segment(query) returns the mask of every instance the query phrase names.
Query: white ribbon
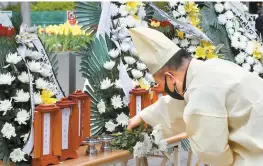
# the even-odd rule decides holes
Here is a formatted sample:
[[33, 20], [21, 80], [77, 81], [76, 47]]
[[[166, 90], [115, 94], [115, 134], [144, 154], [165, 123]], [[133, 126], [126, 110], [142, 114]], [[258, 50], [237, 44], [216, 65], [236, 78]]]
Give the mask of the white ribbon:
[[136, 115], [138, 115], [138, 114], [141, 110], [141, 96], [136, 96]]

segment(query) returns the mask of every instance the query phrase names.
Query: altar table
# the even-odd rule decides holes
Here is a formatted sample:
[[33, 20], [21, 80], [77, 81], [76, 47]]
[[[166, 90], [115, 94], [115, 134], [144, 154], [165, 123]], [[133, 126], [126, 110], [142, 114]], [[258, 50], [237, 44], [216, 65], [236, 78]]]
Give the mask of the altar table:
[[[128, 161], [129, 160], [133, 158], [133, 156], [129, 151], [123, 150], [114, 150], [110, 153], [104, 153], [98, 152], [98, 155], [96, 156], [86, 156], [85, 153], [87, 146], [81, 146], [78, 151], [78, 159], [73, 159], [67, 160], [56, 166], [107, 166], [119, 163], [122, 165], [120, 166], [126, 166]], [[99, 144], [96, 148], [98, 149], [99, 152], [100, 145]]]

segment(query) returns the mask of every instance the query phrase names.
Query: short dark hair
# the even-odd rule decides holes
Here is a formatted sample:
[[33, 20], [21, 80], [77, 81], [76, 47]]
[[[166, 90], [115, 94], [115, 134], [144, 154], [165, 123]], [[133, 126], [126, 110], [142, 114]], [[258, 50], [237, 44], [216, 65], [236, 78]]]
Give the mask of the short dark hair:
[[178, 70], [183, 64], [186, 60], [191, 60], [193, 58], [189, 52], [188, 53], [185, 49], [181, 49], [175, 53], [165, 64], [162, 68], [162, 69], [165, 68], [172, 68]]

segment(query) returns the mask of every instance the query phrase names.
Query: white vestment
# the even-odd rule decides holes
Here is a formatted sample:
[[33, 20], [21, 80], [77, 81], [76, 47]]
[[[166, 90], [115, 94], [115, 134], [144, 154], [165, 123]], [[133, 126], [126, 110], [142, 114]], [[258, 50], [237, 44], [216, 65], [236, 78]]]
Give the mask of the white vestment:
[[141, 111], [139, 114], [145, 122], [153, 126], [159, 124], [163, 125], [165, 138], [186, 131], [189, 138], [190, 144], [193, 151], [202, 162], [215, 166], [263, 166], [263, 80], [255, 74], [251, 73], [231, 62], [218, 59], [212, 59], [205, 62], [193, 59], [190, 64], [187, 73], [186, 84], [187, 90], [184, 96], [186, 101], [179, 101], [167, 96], [161, 97], [157, 102]]

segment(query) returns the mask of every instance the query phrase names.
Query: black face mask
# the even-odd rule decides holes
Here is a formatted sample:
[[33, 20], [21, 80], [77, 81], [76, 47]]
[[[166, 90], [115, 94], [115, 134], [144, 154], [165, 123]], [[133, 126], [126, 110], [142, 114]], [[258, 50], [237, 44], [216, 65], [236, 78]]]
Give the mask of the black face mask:
[[[170, 96], [175, 99], [180, 100], [184, 100], [184, 97], [179, 94], [176, 88], [176, 85], [174, 85], [174, 90], [173, 92], [171, 91], [170, 90], [167, 83], [167, 79], [165, 75], [165, 84], [164, 91]], [[186, 72], [183, 85], [183, 92], [185, 92], [186, 88], [186, 76], [187, 72]]]

